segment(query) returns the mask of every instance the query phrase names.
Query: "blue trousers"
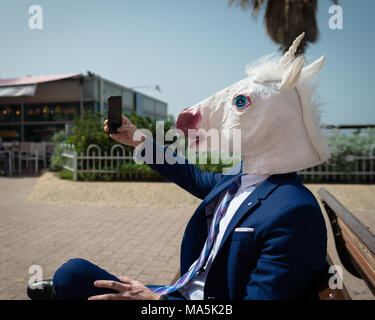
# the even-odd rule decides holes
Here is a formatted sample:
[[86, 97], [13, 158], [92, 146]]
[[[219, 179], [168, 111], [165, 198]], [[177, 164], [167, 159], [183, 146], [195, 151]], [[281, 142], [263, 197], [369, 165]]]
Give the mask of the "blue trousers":
[[71, 259], [62, 265], [55, 273], [53, 279], [53, 286], [58, 297], [63, 300], [85, 300], [90, 296], [117, 292], [110, 289], [98, 288], [93, 285], [96, 280], [109, 280], [120, 281], [118, 278], [85, 259], [75, 258], [76, 259]]
[[[63, 264], [55, 273], [53, 279], [53, 286], [58, 297], [62, 300], [87, 300], [87, 298], [91, 296], [118, 292], [110, 289], [94, 287], [94, 282], [97, 280], [111, 280], [120, 282], [119, 279], [105, 270], [90, 262], [84, 259], [78, 258], [74, 258]], [[177, 299], [184, 299], [177, 291], [174, 295]], [[149, 288], [160, 286], [154, 285], [145, 285]]]

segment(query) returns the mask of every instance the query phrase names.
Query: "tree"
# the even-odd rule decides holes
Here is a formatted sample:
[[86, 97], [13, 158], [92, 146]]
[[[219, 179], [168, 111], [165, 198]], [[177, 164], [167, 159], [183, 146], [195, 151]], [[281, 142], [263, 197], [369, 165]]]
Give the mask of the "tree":
[[[314, 43], [318, 40], [319, 34], [319, 30], [316, 19], [317, 6], [318, 0], [229, 0], [229, 4], [230, 6], [236, 3], [244, 10], [251, 10], [255, 18], [264, 4], [266, 7], [264, 19], [266, 27], [267, 33], [273, 41], [280, 45], [280, 50], [286, 52], [295, 38], [303, 32], [305, 32], [305, 36], [297, 51], [297, 54], [301, 54], [306, 50], [308, 43]], [[339, 0], [330, 0], [335, 4], [337, 4]]]

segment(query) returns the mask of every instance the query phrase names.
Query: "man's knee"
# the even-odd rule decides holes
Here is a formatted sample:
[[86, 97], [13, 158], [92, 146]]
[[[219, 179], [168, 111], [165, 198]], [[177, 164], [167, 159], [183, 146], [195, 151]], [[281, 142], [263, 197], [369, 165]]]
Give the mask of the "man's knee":
[[110, 280], [119, 281], [116, 277], [110, 274], [96, 265], [84, 259], [79, 258], [75, 258], [69, 260], [58, 269], [53, 278], [53, 283], [57, 296], [61, 299], [71, 300], [80, 299], [86, 299], [90, 296], [100, 294], [113, 293], [116, 291], [102, 288], [96, 288], [93, 283], [97, 280]]
[[82, 287], [82, 282], [88, 272], [92, 267], [92, 263], [84, 259], [79, 258], [75, 258], [69, 260], [60, 267], [55, 273], [53, 278], [53, 282], [54, 288], [59, 298], [66, 299], [76, 299], [80, 298], [78, 294], [80, 290], [76, 290], [80, 287]]

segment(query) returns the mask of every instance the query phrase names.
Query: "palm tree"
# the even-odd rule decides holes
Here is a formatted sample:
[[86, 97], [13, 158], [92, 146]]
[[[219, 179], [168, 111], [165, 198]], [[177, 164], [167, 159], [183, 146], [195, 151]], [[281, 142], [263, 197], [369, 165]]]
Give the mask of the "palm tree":
[[[244, 10], [251, 10], [255, 18], [258, 14], [263, 5], [266, 5], [266, 9], [264, 18], [268, 35], [270, 36], [273, 41], [280, 45], [280, 50], [286, 52], [295, 38], [303, 32], [305, 32], [305, 36], [298, 49], [298, 54], [305, 52], [308, 43], [315, 43], [318, 39], [319, 35], [319, 31], [316, 20], [317, 4], [318, 0], [229, 0], [229, 6], [236, 3]], [[334, 4], [338, 4], [338, 0], [331, 0]]]

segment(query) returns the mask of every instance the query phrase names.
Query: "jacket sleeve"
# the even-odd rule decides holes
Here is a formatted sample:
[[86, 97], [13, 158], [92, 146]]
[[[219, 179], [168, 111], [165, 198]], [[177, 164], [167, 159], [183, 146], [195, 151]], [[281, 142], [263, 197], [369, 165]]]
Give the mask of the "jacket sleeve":
[[198, 198], [203, 199], [219, 181], [222, 177], [222, 174], [202, 171], [195, 165], [191, 163], [186, 159], [173, 152], [167, 147], [161, 145], [152, 139], [146, 138], [144, 142], [135, 151], [135, 157], [141, 162], [143, 161], [152, 168], [168, 179]]
[[325, 222], [319, 207], [310, 205], [295, 208], [288, 210], [277, 219], [270, 222], [263, 232], [263, 244], [256, 268], [251, 274], [246, 290], [246, 295], [245, 299], [254, 300], [289, 300], [304, 299], [308, 288], [311, 284], [316, 273], [324, 268], [326, 256], [326, 249], [327, 239]]

